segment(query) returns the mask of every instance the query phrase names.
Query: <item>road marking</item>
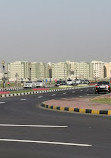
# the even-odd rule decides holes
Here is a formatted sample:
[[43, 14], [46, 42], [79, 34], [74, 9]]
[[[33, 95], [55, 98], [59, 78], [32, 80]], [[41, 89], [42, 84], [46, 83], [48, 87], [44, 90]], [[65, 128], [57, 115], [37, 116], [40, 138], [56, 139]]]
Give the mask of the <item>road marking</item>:
[[72, 93], [75, 93], [75, 91], [72, 91]]
[[57, 94], [53, 94], [50, 96], [55, 96]]
[[84, 96], [80, 96], [78, 97], [82, 97]]
[[93, 145], [86, 144], [82, 144], [72, 143], [58, 142], [42, 141], [38, 141], [30, 140], [24, 140], [10, 139], [0, 139], [0, 141], [9, 142], [15, 142], [28, 143], [32, 143], [43, 144], [47, 144], [60, 145], [73, 146], [87, 147], [91, 147]]
[[0, 104], [4, 104], [6, 102], [0, 102]]
[[38, 96], [38, 98], [42, 98], [44, 96]]
[[84, 90], [79, 90], [82, 92]]
[[86, 94], [88, 95], [92, 95], [97, 96], [97, 94]]
[[38, 128], [36, 127], [43, 128], [67, 128], [69, 126], [60, 126], [46, 125], [24, 125], [10, 124], [0, 124], [0, 126], [5, 127], [34, 127]]
[[67, 93], [62, 93], [65, 94]]
[[28, 100], [26, 99], [19, 99], [22, 101]]

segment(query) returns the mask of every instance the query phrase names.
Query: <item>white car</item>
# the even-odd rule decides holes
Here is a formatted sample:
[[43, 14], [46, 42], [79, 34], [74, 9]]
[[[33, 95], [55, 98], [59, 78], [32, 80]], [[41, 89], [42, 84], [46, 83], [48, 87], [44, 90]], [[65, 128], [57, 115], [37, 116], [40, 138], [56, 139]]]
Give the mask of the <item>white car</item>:
[[27, 82], [24, 82], [23, 88], [33, 88], [34, 86], [34, 82], [30, 81], [25, 81]]
[[39, 80], [35, 81], [35, 85], [36, 89], [38, 87], [45, 87], [45, 82], [42, 80]]
[[73, 80], [69, 79], [67, 81], [66, 79], [66, 84], [69, 85], [73, 85]]

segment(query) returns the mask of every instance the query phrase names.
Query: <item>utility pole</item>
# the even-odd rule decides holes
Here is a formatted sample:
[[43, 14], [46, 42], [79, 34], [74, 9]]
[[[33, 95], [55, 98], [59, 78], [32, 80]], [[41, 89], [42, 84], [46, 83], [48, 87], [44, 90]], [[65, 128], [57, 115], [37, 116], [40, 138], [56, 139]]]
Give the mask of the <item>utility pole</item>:
[[3, 83], [3, 88], [5, 88], [5, 61], [3, 59], [2, 63], [3, 71], [3, 79], [2, 77]]

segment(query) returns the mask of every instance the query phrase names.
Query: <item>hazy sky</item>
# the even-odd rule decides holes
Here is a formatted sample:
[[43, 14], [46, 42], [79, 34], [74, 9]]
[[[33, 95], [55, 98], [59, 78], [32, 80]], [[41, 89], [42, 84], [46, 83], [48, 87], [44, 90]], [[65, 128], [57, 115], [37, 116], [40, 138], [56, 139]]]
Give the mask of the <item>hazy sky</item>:
[[19, 60], [22, 61], [51, 62], [57, 62], [69, 60], [72, 61], [89, 61], [94, 60], [111, 61], [111, 0], [0, 0], [0, 61], [4, 60], [7, 62], [11, 62]]

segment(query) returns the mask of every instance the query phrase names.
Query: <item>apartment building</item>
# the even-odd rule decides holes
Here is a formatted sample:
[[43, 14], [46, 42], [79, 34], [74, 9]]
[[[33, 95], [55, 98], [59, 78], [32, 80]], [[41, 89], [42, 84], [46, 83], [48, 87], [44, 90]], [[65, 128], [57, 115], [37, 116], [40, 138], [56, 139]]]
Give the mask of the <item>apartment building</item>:
[[92, 68], [92, 76], [91, 77], [96, 80], [99, 79], [103, 79], [104, 77], [104, 62], [100, 61], [93, 61], [91, 62]]
[[78, 78], [81, 79], [103, 79], [105, 74], [106, 79], [107, 78], [111, 78], [111, 63], [105, 63], [101, 61], [92, 61], [91, 63], [87, 62], [73, 62], [69, 61], [56, 63], [48, 63], [36, 62], [20, 61], [16, 61], [12, 63], [8, 63], [8, 76], [9, 80], [15, 81], [16, 79], [19, 80], [23, 79], [24, 80], [28, 80], [47, 79], [53, 80], [58, 79], [67, 79], [69, 78], [74, 79]]
[[40, 62], [40, 63], [35, 62], [31, 62], [31, 79], [34, 80], [40, 79], [49, 78], [49, 71], [48, 64]]
[[90, 77], [90, 63], [86, 62], [73, 62], [67, 61], [66, 63], [71, 66], [69, 66], [70, 70], [69, 77], [73, 79], [77, 78], [82, 79], [89, 79]]
[[25, 61], [16, 61], [12, 63], [8, 63], [8, 76], [9, 80], [13, 81], [18, 80], [34, 80], [47, 78], [49, 77], [49, 73], [48, 64], [44, 63], [31, 62]]
[[67, 79], [68, 75], [68, 64], [65, 62], [61, 62], [57, 63], [53, 63], [52, 66], [52, 77], [54, 80], [57, 79]]
[[104, 64], [104, 76], [106, 79], [110, 79], [111, 81], [111, 62], [107, 63], [106, 61]]
[[19, 80], [24, 80], [22, 79], [27, 80], [28, 80], [29, 77], [30, 79], [29, 66], [29, 62], [25, 61], [16, 61], [12, 63], [8, 63], [7, 65], [8, 75], [8, 79], [12, 81]]

